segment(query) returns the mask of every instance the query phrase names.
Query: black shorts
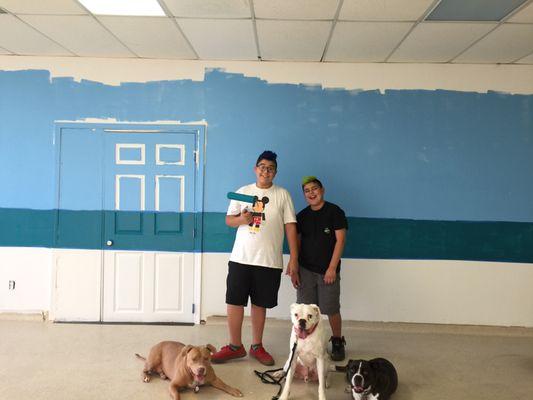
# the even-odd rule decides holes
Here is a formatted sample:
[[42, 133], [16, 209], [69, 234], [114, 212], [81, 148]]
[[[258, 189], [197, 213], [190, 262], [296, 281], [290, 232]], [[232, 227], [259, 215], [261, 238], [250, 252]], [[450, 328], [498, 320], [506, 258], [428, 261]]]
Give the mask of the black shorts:
[[249, 296], [252, 304], [264, 308], [272, 308], [277, 306], [277, 300], [281, 279], [282, 269], [257, 266], [242, 264], [231, 261], [228, 264], [229, 267], [227, 279], [226, 303], [232, 305], [247, 306]]

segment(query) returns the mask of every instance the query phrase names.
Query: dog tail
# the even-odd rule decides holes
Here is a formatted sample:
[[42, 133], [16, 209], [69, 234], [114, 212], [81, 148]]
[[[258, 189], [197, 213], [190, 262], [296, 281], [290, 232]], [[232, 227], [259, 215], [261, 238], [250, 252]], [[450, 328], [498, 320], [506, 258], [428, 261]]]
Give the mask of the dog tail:
[[139, 359], [146, 361], [146, 358], [141, 355], [137, 353], [135, 353], [135, 356]]

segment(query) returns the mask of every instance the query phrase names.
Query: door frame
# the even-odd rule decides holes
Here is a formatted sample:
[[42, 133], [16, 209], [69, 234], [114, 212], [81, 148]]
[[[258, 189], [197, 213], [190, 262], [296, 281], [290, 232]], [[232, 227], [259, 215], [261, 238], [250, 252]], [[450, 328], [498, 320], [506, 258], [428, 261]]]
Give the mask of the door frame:
[[[193, 255], [194, 263], [193, 277], [194, 281], [193, 298], [194, 309], [193, 318], [195, 324], [199, 324], [201, 320], [201, 298], [203, 235], [204, 189], [207, 122], [190, 123], [168, 122], [110, 122], [106, 121], [98, 122], [70, 121], [56, 120], [54, 124], [53, 144], [55, 148], [54, 189], [55, 196], [54, 203], [55, 207], [54, 230], [54, 247], [50, 299], [51, 308], [50, 317], [54, 321], [57, 301], [56, 294], [58, 281], [57, 276], [57, 262], [59, 249], [57, 245], [58, 239], [60, 194], [61, 137], [63, 129], [89, 129], [95, 132], [98, 130], [128, 133], [128, 132], [153, 133], [191, 133], [195, 135], [195, 182], [194, 195], [195, 230]], [[104, 251], [105, 247], [104, 240], [104, 229], [102, 229], [101, 248], [96, 250], [100, 252], [100, 268], [99, 272], [100, 282], [99, 298], [100, 306], [99, 322], [103, 321], [103, 285]]]

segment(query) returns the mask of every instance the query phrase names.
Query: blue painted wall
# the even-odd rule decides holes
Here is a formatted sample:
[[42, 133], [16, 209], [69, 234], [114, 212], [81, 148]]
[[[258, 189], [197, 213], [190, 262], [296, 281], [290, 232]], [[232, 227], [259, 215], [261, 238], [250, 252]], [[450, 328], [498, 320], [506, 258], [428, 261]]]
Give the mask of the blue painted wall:
[[318, 86], [268, 83], [259, 79], [214, 70], [207, 71], [203, 83], [184, 80], [126, 84], [112, 86], [86, 81], [77, 82], [67, 78], [51, 79], [48, 71], [0, 72], [0, 181], [2, 185], [0, 208], [23, 210], [53, 210], [55, 206], [54, 172], [55, 168], [54, 120], [76, 120], [86, 118], [115, 118], [120, 121], [182, 120], [187, 121], [206, 120], [208, 124], [205, 181], [205, 211], [216, 214], [225, 212], [227, 205], [225, 193], [254, 180], [252, 168], [258, 153], [268, 147], [279, 154], [278, 183], [292, 192], [298, 209], [304, 206], [298, 183], [302, 175], [317, 174], [326, 185], [328, 199], [341, 205], [349, 216], [355, 218], [444, 221], [511, 222], [533, 223], [533, 96], [495, 93], [470, 93], [449, 91], [393, 90], [382, 93], [375, 91], [326, 90]]

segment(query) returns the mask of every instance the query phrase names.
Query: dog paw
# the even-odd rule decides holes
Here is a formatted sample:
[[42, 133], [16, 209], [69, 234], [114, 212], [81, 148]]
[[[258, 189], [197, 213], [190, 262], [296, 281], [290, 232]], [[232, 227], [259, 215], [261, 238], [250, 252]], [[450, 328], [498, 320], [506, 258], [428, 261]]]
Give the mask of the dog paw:
[[243, 397], [243, 395], [241, 391], [237, 389], [234, 389], [231, 394], [235, 397]]
[[143, 380], [145, 383], [149, 383], [151, 379], [150, 376], [144, 376]]
[[162, 371], [159, 375], [162, 380], [166, 380], [167, 378], [167, 377]]

